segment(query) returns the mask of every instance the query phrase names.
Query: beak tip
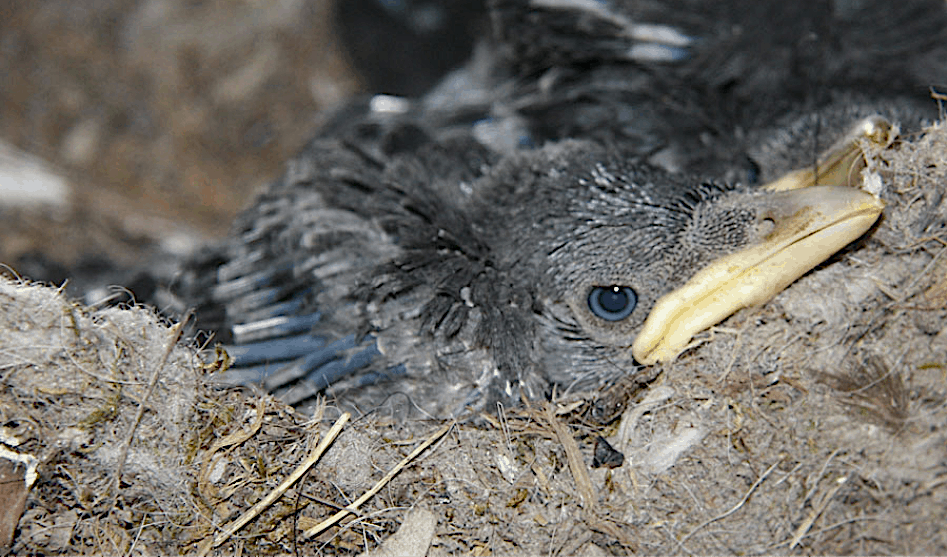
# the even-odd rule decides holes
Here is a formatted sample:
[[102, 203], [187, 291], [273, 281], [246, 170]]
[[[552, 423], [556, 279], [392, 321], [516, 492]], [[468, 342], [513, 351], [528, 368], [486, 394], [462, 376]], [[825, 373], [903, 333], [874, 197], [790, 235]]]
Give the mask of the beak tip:
[[676, 354], [670, 354], [668, 348], [667, 343], [660, 339], [656, 341], [647, 339], [649, 335], [639, 334], [632, 346], [632, 354], [635, 361], [642, 365], [649, 366], [672, 359]]

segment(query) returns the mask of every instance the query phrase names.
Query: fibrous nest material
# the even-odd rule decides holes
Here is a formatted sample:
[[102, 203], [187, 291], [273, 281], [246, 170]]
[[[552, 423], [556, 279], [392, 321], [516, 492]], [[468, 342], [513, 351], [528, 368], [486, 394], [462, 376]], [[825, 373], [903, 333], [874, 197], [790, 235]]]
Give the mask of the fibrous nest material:
[[[71, 302], [57, 288], [4, 279], [0, 286], [1, 499], [0, 535], [13, 553], [118, 554], [233, 553], [268, 554], [435, 554], [792, 553], [946, 554], [947, 538], [942, 509], [947, 508], [947, 326], [947, 124], [941, 122], [885, 151], [870, 154], [865, 179], [881, 183], [886, 216], [872, 233], [762, 307], [744, 310], [699, 338], [697, 345], [663, 368], [657, 380], [630, 392], [620, 419], [609, 422], [591, 410], [607, 399], [539, 401], [464, 423], [395, 422], [379, 412], [351, 419], [321, 455], [312, 452], [340, 415], [329, 401], [308, 417], [253, 389], [215, 391], [211, 379], [227, 362], [226, 354], [179, 337], [183, 328], [163, 320], [146, 307], [96, 310]], [[238, 529], [238, 518], [269, 496], [271, 500]], [[614, 467], [591, 467], [595, 453]], [[614, 459], [599, 436], [624, 455]], [[297, 469], [301, 478], [280, 487]]]

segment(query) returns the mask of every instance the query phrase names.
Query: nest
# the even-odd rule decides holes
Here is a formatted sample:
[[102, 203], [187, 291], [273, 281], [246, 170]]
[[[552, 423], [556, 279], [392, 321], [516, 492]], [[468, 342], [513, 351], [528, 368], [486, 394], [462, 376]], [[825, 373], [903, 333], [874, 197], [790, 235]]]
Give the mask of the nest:
[[465, 423], [397, 422], [380, 413], [350, 418], [325, 401], [308, 417], [251, 388], [220, 391], [211, 386], [214, 374], [228, 365], [226, 354], [181, 337], [182, 325], [165, 322], [147, 307], [97, 309], [80, 306], [53, 287], [6, 279], [0, 282], [0, 417], [0, 502], [0, 542], [15, 553], [70, 554], [394, 554], [822, 553], [947, 554], [943, 509], [947, 507], [947, 263], [947, 127], [941, 122], [885, 151], [870, 153], [865, 180], [881, 181], [888, 209], [875, 231], [761, 307], [744, 310], [702, 335], [681, 357], [620, 392], [618, 420], [595, 420], [597, 404], [581, 399], [531, 403]]

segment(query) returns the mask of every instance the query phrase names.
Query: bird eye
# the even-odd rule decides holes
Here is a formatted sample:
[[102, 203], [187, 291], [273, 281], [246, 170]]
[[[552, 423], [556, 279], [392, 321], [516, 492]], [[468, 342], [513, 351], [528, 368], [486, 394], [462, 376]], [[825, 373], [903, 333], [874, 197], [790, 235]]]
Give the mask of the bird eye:
[[606, 287], [597, 286], [592, 288], [588, 297], [588, 305], [594, 315], [608, 321], [619, 321], [628, 317], [634, 310], [637, 304], [637, 295], [631, 287], [614, 285]]

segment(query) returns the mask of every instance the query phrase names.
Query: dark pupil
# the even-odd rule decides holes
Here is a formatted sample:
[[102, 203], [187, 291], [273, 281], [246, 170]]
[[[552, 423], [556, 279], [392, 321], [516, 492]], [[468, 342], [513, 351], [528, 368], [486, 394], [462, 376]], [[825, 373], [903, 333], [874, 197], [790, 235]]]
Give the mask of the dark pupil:
[[634, 310], [637, 303], [637, 297], [635, 292], [631, 287], [614, 285], [607, 287], [593, 287], [588, 296], [588, 305], [593, 314], [602, 319], [609, 321], [618, 321], [627, 318]]
[[610, 312], [619, 312], [627, 306], [628, 301], [628, 297], [622, 289], [615, 288], [605, 291], [600, 297], [601, 307]]

